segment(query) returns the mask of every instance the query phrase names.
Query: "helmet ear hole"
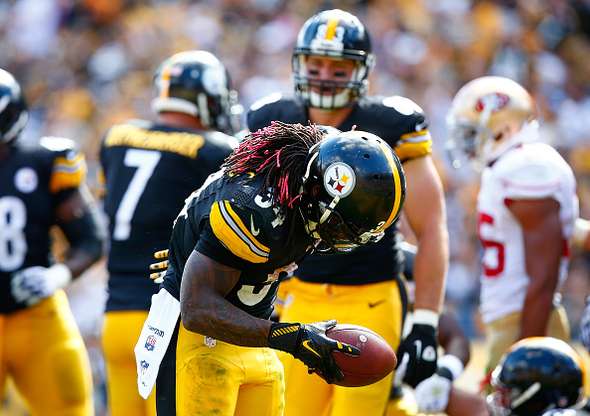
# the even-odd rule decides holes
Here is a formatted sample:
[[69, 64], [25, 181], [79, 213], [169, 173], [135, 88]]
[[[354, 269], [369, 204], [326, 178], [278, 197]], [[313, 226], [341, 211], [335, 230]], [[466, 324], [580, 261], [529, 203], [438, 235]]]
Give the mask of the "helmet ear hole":
[[363, 155], [363, 158], [368, 159], [370, 158], [370, 155], [366, 153]]

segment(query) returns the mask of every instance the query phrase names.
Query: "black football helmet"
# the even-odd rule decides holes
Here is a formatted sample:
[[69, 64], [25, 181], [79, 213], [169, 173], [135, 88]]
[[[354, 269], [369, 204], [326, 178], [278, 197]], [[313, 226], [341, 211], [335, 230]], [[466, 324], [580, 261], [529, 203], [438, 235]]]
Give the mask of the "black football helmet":
[[305, 223], [306, 231], [313, 237], [322, 241], [315, 248], [319, 251], [349, 251], [357, 246], [380, 239], [385, 231], [399, 216], [405, 196], [405, 178], [401, 163], [389, 145], [374, 134], [361, 131], [327, 133], [325, 138], [310, 149], [306, 171], [303, 182], [302, 202], [300, 207]]
[[[366, 93], [368, 86], [368, 74], [374, 65], [375, 59], [372, 53], [370, 36], [365, 27], [356, 16], [339, 9], [334, 9], [321, 12], [308, 19], [300, 30], [292, 57], [292, 64], [295, 92], [308, 106], [327, 109], [342, 108], [350, 105]], [[320, 56], [350, 60], [356, 62], [356, 68], [350, 80], [346, 82], [311, 80], [308, 75], [306, 61], [308, 56]], [[321, 93], [314, 92], [312, 87], [319, 89]]]
[[222, 63], [210, 52], [198, 50], [177, 53], [163, 62], [157, 70], [154, 77], [154, 84], [156, 96], [152, 102], [152, 109], [156, 112], [178, 112], [188, 114], [199, 118], [204, 126], [229, 133], [236, 129], [235, 118], [241, 116], [240, 106], [237, 101], [237, 92], [231, 89], [231, 83], [228, 72]]
[[579, 403], [583, 396], [584, 368], [581, 357], [564, 341], [549, 337], [531, 337], [516, 343], [503, 357], [493, 372], [491, 381], [494, 392], [488, 396], [487, 401], [493, 415], [500, 415], [529, 416], [540, 415], [547, 410], [569, 408]]
[[0, 68], [0, 143], [8, 143], [14, 140], [20, 133], [27, 123], [28, 117], [27, 107], [19, 84], [10, 73]]

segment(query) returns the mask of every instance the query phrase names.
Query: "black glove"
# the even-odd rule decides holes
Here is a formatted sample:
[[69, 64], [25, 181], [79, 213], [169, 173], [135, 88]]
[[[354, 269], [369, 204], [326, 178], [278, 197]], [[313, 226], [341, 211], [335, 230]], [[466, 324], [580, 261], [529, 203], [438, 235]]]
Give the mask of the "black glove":
[[[397, 371], [404, 374], [399, 374], [403, 377], [403, 381], [415, 388], [419, 383], [433, 375], [437, 369], [437, 344], [436, 324], [423, 323], [421, 319], [415, 320], [411, 331], [405, 339], [400, 344], [398, 351], [398, 362]], [[431, 312], [434, 316], [436, 313]]]
[[316, 372], [329, 383], [342, 380], [343, 376], [332, 355], [332, 351], [337, 351], [355, 356], [360, 355], [360, 350], [355, 347], [332, 339], [326, 336], [326, 331], [336, 326], [336, 320], [331, 320], [310, 324], [288, 323], [273, 323], [268, 337], [269, 347], [288, 352], [301, 361], [308, 367], [310, 373]]

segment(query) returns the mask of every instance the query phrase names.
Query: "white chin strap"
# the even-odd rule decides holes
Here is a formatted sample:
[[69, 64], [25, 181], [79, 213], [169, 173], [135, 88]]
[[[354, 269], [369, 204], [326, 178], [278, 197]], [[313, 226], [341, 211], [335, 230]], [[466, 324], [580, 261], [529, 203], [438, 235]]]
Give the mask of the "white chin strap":
[[351, 90], [347, 88], [339, 93], [332, 95], [321, 95], [316, 92], [312, 91], [309, 92], [309, 101], [311, 106], [317, 108], [331, 109], [335, 108], [339, 108], [347, 106], [350, 102], [351, 98]]
[[522, 127], [518, 132], [506, 139], [502, 139], [498, 142], [494, 141], [493, 137], [489, 137], [483, 144], [480, 153], [484, 163], [487, 164], [495, 160], [508, 150], [513, 147], [520, 144], [536, 142], [540, 140], [539, 127], [539, 123], [535, 120], [529, 122], [525, 122]]
[[198, 94], [197, 98], [198, 106], [191, 102], [182, 99], [171, 97], [161, 98], [159, 97], [152, 100], [151, 105], [152, 110], [156, 113], [168, 111], [169, 112], [175, 112], [187, 114], [195, 117], [199, 117], [202, 123], [206, 126], [210, 126], [211, 124], [210, 116], [207, 105], [207, 98], [205, 94]]

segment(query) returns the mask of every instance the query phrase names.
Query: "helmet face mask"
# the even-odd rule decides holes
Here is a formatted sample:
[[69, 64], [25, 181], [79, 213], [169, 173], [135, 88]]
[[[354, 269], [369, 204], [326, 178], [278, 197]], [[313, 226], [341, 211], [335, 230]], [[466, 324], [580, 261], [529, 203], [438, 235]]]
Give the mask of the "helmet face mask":
[[186, 51], [174, 55], [161, 64], [154, 77], [154, 84], [156, 96], [152, 102], [152, 108], [156, 113], [165, 112], [177, 112], [191, 115], [199, 118], [202, 124], [206, 127], [230, 132], [238, 106], [237, 92], [231, 89], [229, 74], [221, 62], [211, 53], [204, 51]]
[[302, 200], [300, 206], [300, 210], [307, 233], [317, 240], [316, 251], [323, 252], [347, 252], [361, 245], [377, 241], [382, 237], [385, 230], [399, 217], [405, 193], [405, 181], [401, 164], [389, 146], [375, 135], [360, 130], [327, 135], [323, 140], [311, 149], [303, 184]]
[[[366, 93], [368, 88], [368, 75], [374, 64], [374, 57], [371, 51], [371, 44], [369, 35], [362, 23], [354, 15], [337, 9], [322, 12], [311, 17], [303, 26], [299, 33], [292, 59], [293, 76], [296, 94], [310, 107], [326, 109], [333, 109], [346, 107], [351, 105]], [[348, 79], [317, 79], [310, 75], [308, 62], [311, 57], [348, 61], [354, 63], [354, 69]]]

